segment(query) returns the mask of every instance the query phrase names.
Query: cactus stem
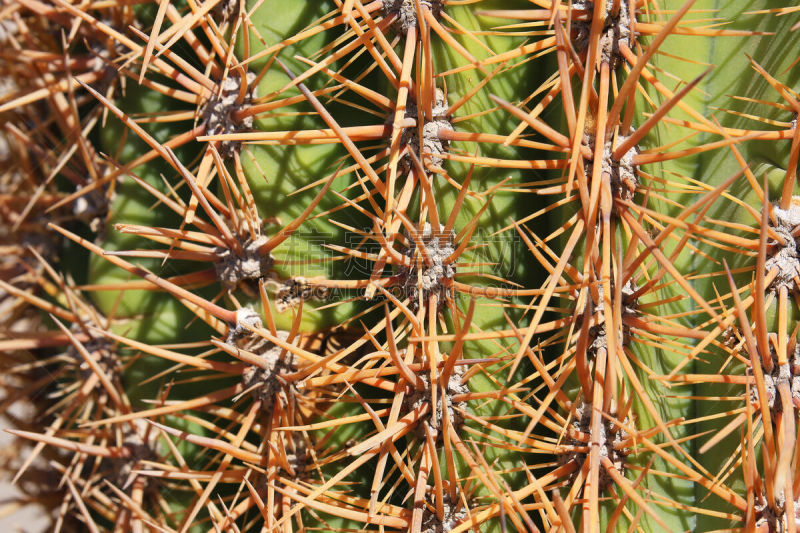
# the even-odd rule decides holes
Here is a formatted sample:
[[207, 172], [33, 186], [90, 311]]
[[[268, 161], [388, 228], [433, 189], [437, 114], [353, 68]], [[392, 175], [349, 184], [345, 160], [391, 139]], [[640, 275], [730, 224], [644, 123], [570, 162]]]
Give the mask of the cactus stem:
[[[297, 86], [330, 128], [335, 131], [337, 136], [364, 173], [365, 173], [376, 189], [382, 196], [386, 197], [386, 190], [384, 185], [371, 166], [364, 157], [347, 134], [308, 88], [302, 83], [298, 82]], [[285, 64], [276, 58], [276, 60], [293, 83], [298, 79]]]

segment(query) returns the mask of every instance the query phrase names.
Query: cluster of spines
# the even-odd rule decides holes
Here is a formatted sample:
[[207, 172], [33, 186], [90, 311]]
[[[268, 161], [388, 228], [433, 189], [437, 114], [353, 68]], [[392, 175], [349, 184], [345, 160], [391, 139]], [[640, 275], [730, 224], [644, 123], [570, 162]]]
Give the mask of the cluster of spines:
[[[785, 517], [796, 498], [785, 498], [793, 447], [788, 424], [785, 371], [796, 332], [787, 324], [793, 273], [781, 272], [788, 235], [796, 156], [790, 159], [778, 213], [747, 168], [744, 172], [764, 203], [761, 239], [747, 240], [714, 228], [705, 213], [738, 175], [717, 187], [695, 187], [701, 176], [684, 177], [683, 191], [701, 196], [677, 214], [658, 213], [648, 202], [670, 200], [675, 177], [648, 172], [647, 166], [758, 138], [790, 139], [796, 155], [796, 119], [776, 133], [724, 129], [682, 103], [703, 77], [671, 92], [647, 67], [663, 40], [680, 26], [693, 1], [660, 20], [644, 1], [562, 2], [518, 14], [524, 19], [552, 23], [549, 37], [479, 59], [464, 46], [472, 35], [448, 14], [448, 2], [354, 0], [287, 40], [250, 55], [251, 34], [262, 40], [248, 13], [216, 5], [185, 13], [162, 1], [148, 34], [118, 29], [131, 12], [89, 12], [63, 2], [21, 4], [40, 17], [81, 19], [88, 42], [111, 43], [116, 62], [94, 51], [112, 70], [71, 62], [62, 77], [40, 74], [48, 89], [23, 90], [2, 109], [17, 109], [55, 94], [103, 104], [84, 116], [76, 115], [77, 103], [54, 108], [74, 113], [64, 127], [88, 130], [101, 115], [112, 113], [151, 148], [127, 163], [101, 161], [81, 130], [76, 151], [94, 170], [76, 193], [53, 201], [53, 211], [72, 202], [74, 216], [97, 212], [90, 192], [109, 196], [118, 180], [134, 183], [177, 216], [174, 228], [121, 223], [114, 228], [165, 246], [110, 252], [58, 224], [50, 228], [143, 280], [87, 287], [95, 291], [149, 289], [169, 292], [218, 334], [191, 347], [208, 350], [199, 356], [151, 345], [121, 333], [87, 301], [79, 305], [70, 281], [50, 271], [39, 283], [62, 308], [4, 281], [4, 291], [73, 325], [59, 325], [51, 345], [69, 346], [63, 357], [93, 383], [78, 390], [81, 419], [64, 410], [43, 434], [18, 434], [75, 453], [63, 475], [69, 488], [64, 506], [96, 530], [97, 519], [138, 530], [151, 523], [186, 531], [196, 520], [220, 528], [359, 528], [460, 532], [472, 528], [616, 528], [618, 523], [667, 525], [671, 509], [698, 510], [653, 487], [679, 477], [732, 502], [741, 514], [707, 509], [748, 527], [793, 530]], [[682, 444], [695, 440], [686, 420], [662, 417], [657, 382], [681, 381], [680, 366], [660, 381], [653, 347], [693, 357], [728, 331], [746, 340], [753, 378], [739, 380], [752, 389], [739, 416], [777, 424], [764, 426], [763, 473], [758, 473], [756, 431], [739, 448], [747, 490], [745, 497], [718, 481]], [[281, 146], [334, 143], [343, 146], [341, 165], [306, 186], [320, 189], [297, 217], [288, 222], [259, 211], [246, 167], [259, 167], [244, 142]], [[472, 238], [497, 196], [520, 189], [560, 199], [497, 232], [519, 236], [535, 262], [550, 274], [540, 288], [514, 288], [503, 278], [501, 290], [475, 282]], [[555, 51], [559, 70], [533, 110], [492, 95], [497, 107], [521, 121], [509, 136], [459, 129], [488, 110], [460, 116], [458, 110], [477, 93], [469, 89], [448, 105], [446, 79], [472, 70], [482, 85], [512, 70], [514, 60]], [[366, 230], [334, 221], [360, 237], [359, 243], [328, 243], [340, 261], [355, 257], [372, 263], [370, 274], [356, 280], [281, 274], [274, 254], [331, 195], [342, 201], [314, 218], [351, 210], [368, 222]], [[230, 385], [174, 401], [164, 384], [155, 407], [132, 411], [121, 384], [121, 346], [201, 373], [176, 386], [233, 377]], [[703, 254], [701, 244], [758, 251], [751, 297], [742, 302], [736, 289], [710, 303], [695, 287], [694, 275], [676, 267], [683, 246]], [[344, 290], [352, 300], [382, 296], [345, 320], [345, 347], [322, 348], [333, 330], [307, 331], [302, 320], [314, 295]], [[114, 101], [119, 87], [107, 79], [126, 77], [193, 108], [160, 118], [134, 117]], [[637, 146], [677, 105], [696, 121], [679, 123], [720, 138], [688, 149]], [[283, 49], [332, 27], [345, 33], [297, 75], [281, 61]], [[470, 191], [472, 175], [492, 167], [560, 172], [562, 177], [533, 184], [500, 182]], [[318, 122], [317, 128], [250, 132], [255, 118], [299, 105]], [[498, 143], [562, 154], [553, 159], [505, 159], [472, 155], [449, 143]], [[325, 103], [362, 97], [385, 119], [375, 125], [341, 126]], [[161, 277], [125, 257], [204, 262], [206, 270]], [[188, 493], [186, 509], [164, 513], [160, 495], [145, 503], [145, 480]], [[171, 167], [177, 179], [165, 191], [136, 176], [137, 167], [156, 158]], [[96, 490], [79, 472], [89, 457], [128, 475]], [[665, 101], [640, 121], [633, 102], [645, 80]], [[431, 41], [439, 38], [459, 56], [455, 67], [438, 75]], [[141, 123], [193, 120], [191, 130], [163, 139]], [[371, 70], [380, 71], [398, 95], [391, 100], [359, 81]], [[532, 230], [528, 223], [552, 210], [568, 212], [550, 235]], [[288, 84], [264, 96], [251, 89], [260, 78], [283, 69]], [[482, 313], [493, 307], [508, 320], [508, 328], [485, 331]], [[199, 140], [200, 162], [187, 168], [177, 150]], [[777, 298], [779, 331], [770, 331], [765, 293]], [[538, 117], [558, 102], [565, 124], [547, 124]], [[202, 73], [176, 51], [179, 40], [208, 68]], [[555, 461], [512, 466], [515, 457], [536, 457], [545, 450]], [[464, 179], [448, 175], [450, 161], [474, 165]], [[363, 52], [375, 59], [362, 73], [346, 69]], [[792, 92], [764, 73], [793, 110], [799, 105]], [[724, 29], [681, 27], [684, 33], [725, 37]], [[765, 375], [771, 378], [783, 409], [769, 403]], [[8, 348], [46, 347], [41, 341], [7, 341]], [[698, 310], [658, 313], [683, 300]], [[233, 53], [237, 34], [245, 35], [243, 61]], [[279, 319], [275, 299], [291, 310], [291, 320]], [[221, 289], [214, 297], [195, 292], [208, 284]], [[521, 134], [528, 126], [544, 139], [534, 142]], [[257, 74], [246, 69], [260, 58], [269, 58]], [[350, 428], [354, 440], [342, 441], [340, 425]], [[369, 492], [355, 488], [365, 470]], [[192, 445], [183, 453], [168, 434]], [[331, 82], [308, 88], [318, 74]], [[484, 12], [488, 16], [516, 17], [514, 12]], [[521, 323], [510, 319], [518, 308], [525, 308]], [[111, 408], [90, 413], [94, 400]], [[535, 369], [519, 380], [520, 365]], [[687, 315], [700, 327], [681, 325]]]

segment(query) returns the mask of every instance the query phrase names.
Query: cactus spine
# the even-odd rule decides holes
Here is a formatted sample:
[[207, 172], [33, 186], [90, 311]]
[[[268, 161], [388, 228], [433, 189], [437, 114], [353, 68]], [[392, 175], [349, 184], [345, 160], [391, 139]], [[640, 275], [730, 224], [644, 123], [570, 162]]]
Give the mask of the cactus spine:
[[[0, 96], [4, 146], [1, 202], [8, 252], [1, 278], [6, 403], [31, 402], [42, 414], [11, 431], [25, 453], [12, 466], [30, 504], [46, 504], [56, 530], [181, 531], [631, 531], [795, 531], [799, 490], [796, 408], [799, 404], [797, 204], [797, 58], [781, 53], [796, 36], [797, 9], [766, 0], [718, 7], [713, 1], [392, 0], [147, 2], [130, 4], [19, 0], [1, 9], [5, 94]], [[49, 472], [60, 480], [56, 489], [34, 479]]]

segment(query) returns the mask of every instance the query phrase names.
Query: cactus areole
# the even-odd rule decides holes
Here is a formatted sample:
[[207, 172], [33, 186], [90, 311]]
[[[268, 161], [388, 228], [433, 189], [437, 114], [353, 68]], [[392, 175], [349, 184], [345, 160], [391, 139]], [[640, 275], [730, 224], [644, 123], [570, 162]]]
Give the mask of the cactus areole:
[[0, 8], [0, 360], [0, 403], [12, 440], [1, 469], [22, 491], [14, 499], [20, 509], [35, 505], [47, 531], [506, 533], [514, 531], [734, 531], [784, 533], [800, 529], [800, 198], [798, 194], [800, 83], [800, 7], [775, 0], [303, 0], [83, 2], [20, 0]]

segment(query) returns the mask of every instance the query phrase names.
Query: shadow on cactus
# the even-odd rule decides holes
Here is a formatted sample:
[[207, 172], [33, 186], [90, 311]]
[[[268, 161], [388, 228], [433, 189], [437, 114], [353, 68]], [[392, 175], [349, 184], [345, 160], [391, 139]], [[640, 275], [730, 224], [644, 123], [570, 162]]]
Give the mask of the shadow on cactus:
[[26, 399], [42, 410], [30, 425], [10, 432], [32, 445], [17, 478], [34, 479], [45, 456], [64, 489], [49, 502], [54, 530], [197, 531], [377, 531], [444, 532], [698, 530], [794, 531], [796, 510], [796, 251], [797, 98], [794, 57], [777, 60], [774, 46], [794, 37], [796, 10], [763, 1], [718, 9], [713, 1], [394, 0], [145, 2], [132, 6], [22, 0], [0, 13], [3, 42], [10, 44], [0, 75], [14, 86], [0, 97], [0, 112], [12, 117], [3, 134], [14, 154], [0, 175], [0, 215], [9, 222], [10, 257], [0, 273], [1, 337], [14, 379], [4, 380], [5, 406]]

